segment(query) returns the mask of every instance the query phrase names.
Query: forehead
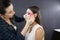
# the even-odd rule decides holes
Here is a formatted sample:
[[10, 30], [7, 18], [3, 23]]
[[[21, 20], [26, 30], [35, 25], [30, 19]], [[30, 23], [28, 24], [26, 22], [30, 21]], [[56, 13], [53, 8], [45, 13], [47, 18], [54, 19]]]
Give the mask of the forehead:
[[27, 13], [28, 12], [34, 13], [29, 9], [27, 9]]
[[13, 5], [11, 3], [10, 6], [9, 6], [4, 10], [9, 11], [13, 10]]

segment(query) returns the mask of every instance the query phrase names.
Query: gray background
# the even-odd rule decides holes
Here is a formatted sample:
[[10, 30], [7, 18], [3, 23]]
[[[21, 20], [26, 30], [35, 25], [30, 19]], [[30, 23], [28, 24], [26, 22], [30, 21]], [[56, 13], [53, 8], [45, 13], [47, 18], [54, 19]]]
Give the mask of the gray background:
[[[53, 29], [60, 28], [60, 0], [12, 0], [12, 2], [14, 5], [14, 9], [17, 16], [21, 16], [24, 15], [27, 8], [28, 7], [34, 5], [38, 6], [40, 9], [41, 10], [42, 22], [45, 32], [45, 40], [51, 40], [52, 35], [53, 33]], [[21, 31], [24, 26], [25, 22], [26, 21], [20, 23], [16, 23], [19, 30], [17, 31]]]

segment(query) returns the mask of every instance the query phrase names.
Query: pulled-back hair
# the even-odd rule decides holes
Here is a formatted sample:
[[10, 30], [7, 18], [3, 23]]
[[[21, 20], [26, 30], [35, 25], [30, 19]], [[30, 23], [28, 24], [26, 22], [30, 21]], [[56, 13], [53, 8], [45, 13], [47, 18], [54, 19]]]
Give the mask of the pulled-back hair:
[[11, 1], [9, 0], [0, 0], [0, 14], [5, 14], [5, 10], [11, 3]]

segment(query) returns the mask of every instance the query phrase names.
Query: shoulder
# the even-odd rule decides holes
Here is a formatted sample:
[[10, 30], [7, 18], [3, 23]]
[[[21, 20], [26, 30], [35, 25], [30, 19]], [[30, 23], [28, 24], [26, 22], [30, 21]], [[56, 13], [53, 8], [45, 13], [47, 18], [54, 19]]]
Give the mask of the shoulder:
[[37, 28], [36, 33], [44, 33], [44, 30], [41, 28]]
[[44, 35], [44, 30], [42, 26], [38, 24], [37, 23], [36, 33], [41, 33], [39, 34], [43, 33]]
[[36, 40], [39, 40], [37, 39], [42, 40], [44, 36], [44, 31], [42, 27], [43, 26], [38, 25], [40, 26], [36, 29], [35, 34], [35, 36]]
[[36, 30], [39, 29], [43, 29], [43, 26], [42, 26], [38, 24], [34, 25], [36, 26]]

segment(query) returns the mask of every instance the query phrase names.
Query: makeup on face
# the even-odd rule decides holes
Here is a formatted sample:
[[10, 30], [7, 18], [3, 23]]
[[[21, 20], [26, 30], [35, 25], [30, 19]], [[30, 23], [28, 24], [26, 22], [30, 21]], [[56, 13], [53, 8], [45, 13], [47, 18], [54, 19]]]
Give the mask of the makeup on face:
[[33, 14], [34, 13], [29, 13], [28, 11], [28, 15], [32, 16]]
[[33, 14], [33, 12], [29, 9], [28, 8], [26, 13], [30, 16], [34, 15]]
[[31, 16], [34, 14], [30, 13], [30, 17]]

